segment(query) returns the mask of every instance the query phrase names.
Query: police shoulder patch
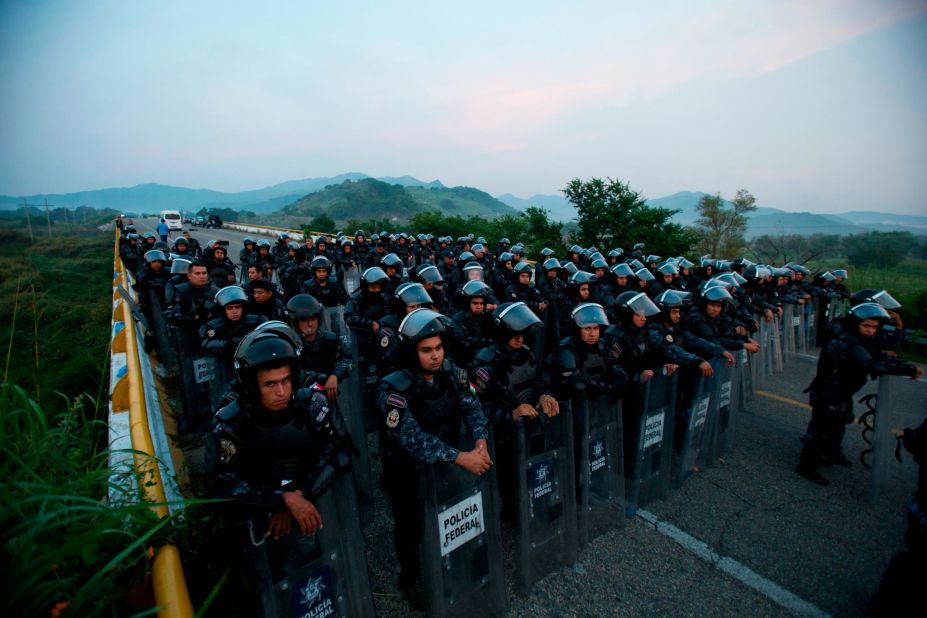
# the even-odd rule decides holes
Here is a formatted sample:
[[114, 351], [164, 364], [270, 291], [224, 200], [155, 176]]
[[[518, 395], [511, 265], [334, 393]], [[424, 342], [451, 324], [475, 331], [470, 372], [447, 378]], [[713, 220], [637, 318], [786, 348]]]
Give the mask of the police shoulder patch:
[[379, 344], [381, 348], [386, 348], [389, 346], [389, 342], [390, 342], [389, 336], [385, 335], [380, 338]]
[[478, 380], [488, 383], [491, 378], [489, 371], [484, 367], [480, 367], [476, 369], [475, 374]]
[[215, 337], [216, 331], [212, 329], [208, 329], [206, 333], [207, 337], [211, 338]]
[[219, 449], [219, 458], [221, 463], [228, 464], [235, 460], [237, 453], [237, 448], [233, 441], [224, 438], [220, 440]]
[[613, 357], [617, 359], [621, 357], [622, 353], [621, 346], [616, 342], [611, 345], [611, 352]]
[[666, 337], [666, 341], [673, 343], [674, 341], [674, 339], [672, 335], [671, 334], [667, 334]]
[[399, 410], [394, 408], [389, 411], [386, 418], [386, 426], [391, 429], [395, 429], [398, 425], [400, 420], [400, 414]]

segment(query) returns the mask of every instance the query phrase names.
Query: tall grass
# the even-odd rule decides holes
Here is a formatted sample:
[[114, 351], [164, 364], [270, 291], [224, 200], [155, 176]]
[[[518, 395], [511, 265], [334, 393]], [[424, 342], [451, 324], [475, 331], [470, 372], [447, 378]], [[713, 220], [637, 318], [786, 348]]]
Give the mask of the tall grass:
[[[149, 548], [161, 545], [169, 518], [159, 520], [147, 504], [138, 502], [132, 484], [117, 481], [135, 476], [131, 468], [113, 471], [109, 465], [109, 448], [99, 449], [100, 435], [106, 433], [105, 423], [86, 419], [83, 407], [95, 404], [84, 397], [62, 402], [51, 414], [20, 387], [6, 382], [0, 389], [0, 530], [4, 576], [0, 596], [0, 616], [47, 616], [62, 613], [75, 616], [124, 615], [132, 603], [126, 593], [142, 583], [153, 555]], [[118, 498], [112, 501], [106, 499], [111, 490]]]

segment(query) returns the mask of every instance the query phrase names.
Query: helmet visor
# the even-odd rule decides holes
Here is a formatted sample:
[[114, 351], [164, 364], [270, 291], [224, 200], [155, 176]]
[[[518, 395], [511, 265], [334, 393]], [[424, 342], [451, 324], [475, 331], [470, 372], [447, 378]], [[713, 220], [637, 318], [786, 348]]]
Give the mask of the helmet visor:
[[625, 304], [633, 313], [643, 315], [647, 317], [658, 314], [660, 310], [647, 295], [643, 293], [639, 293], [629, 300]]
[[584, 303], [576, 306], [572, 312], [572, 316], [574, 323], [581, 328], [594, 325], [607, 326], [609, 323], [604, 309], [600, 304], [594, 303]]
[[528, 307], [523, 301], [512, 303], [506, 303], [499, 308], [496, 320], [505, 324], [511, 331], [518, 332], [524, 331], [535, 326], [541, 325], [541, 321]]

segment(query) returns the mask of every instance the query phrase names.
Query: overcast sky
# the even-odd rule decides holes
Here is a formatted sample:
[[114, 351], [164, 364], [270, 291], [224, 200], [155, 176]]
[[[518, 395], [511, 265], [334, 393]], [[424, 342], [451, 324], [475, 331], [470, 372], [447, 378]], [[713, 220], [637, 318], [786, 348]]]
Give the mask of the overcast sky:
[[927, 212], [927, 0], [592, 2], [178, 2], [0, 2], [0, 193], [12, 195], [77, 191], [151, 182], [228, 191], [256, 188], [288, 180], [357, 171], [377, 176], [404, 175], [522, 196], [557, 193], [572, 177], [610, 176], [624, 179], [649, 198], [686, 190], [720, 192], [729, 198], [741, 186], [753, 191], [762, 206], [825, 212], [868, 209], [915, 214]]

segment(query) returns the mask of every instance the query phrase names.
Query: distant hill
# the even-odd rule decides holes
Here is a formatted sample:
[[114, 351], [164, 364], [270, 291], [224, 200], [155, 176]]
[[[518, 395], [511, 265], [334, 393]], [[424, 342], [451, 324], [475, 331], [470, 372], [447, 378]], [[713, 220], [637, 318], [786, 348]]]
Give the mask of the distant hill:
[[344, 221], [350, 218], [365, 219], [377, 219], [385, 217], [407, 219], [416, 213], [437, 210], [447, 214], [490, 217], [506, 214], [515, 214], [515, 210], [482, 191], [467, 187], [448, 188], [443, 186], [405, 186], [384, 182], [370, 177], [355, 181], [347, 181], [304, 196], [283, 208], [282, 213], [287, 216], [314, 217], [324, 213], [338, 221]]
[[[202, 208], [229, 208], [264, 213], [275, 211], [307, 194], [323, 190], [327, 186], [340, 184], [347, 180], [359, 180], [371, 177], [362, 173], [353, 172], [330, 177], [322, 177], [288, 181], [259, 189], [232, 193], [215, 191], [207, 189], [192, 189], [151, 183], [124, 188], [113, 188], [62, 194], [39, 194], [27, 196], [0, 196], [0, 211], [21, 208], [24, 198], [30, 204], [42, 205], [45, 200], [57, 207], [75, 208], [81, 206], [141, 212], [157, 212], [164, 209], [175, 209], [185, 211], [196, 211]], [[423, 182], [408, 175], [396, 178], [384, 178], [387, 183], [408, 186], [443, 187], [440, 181]]]

